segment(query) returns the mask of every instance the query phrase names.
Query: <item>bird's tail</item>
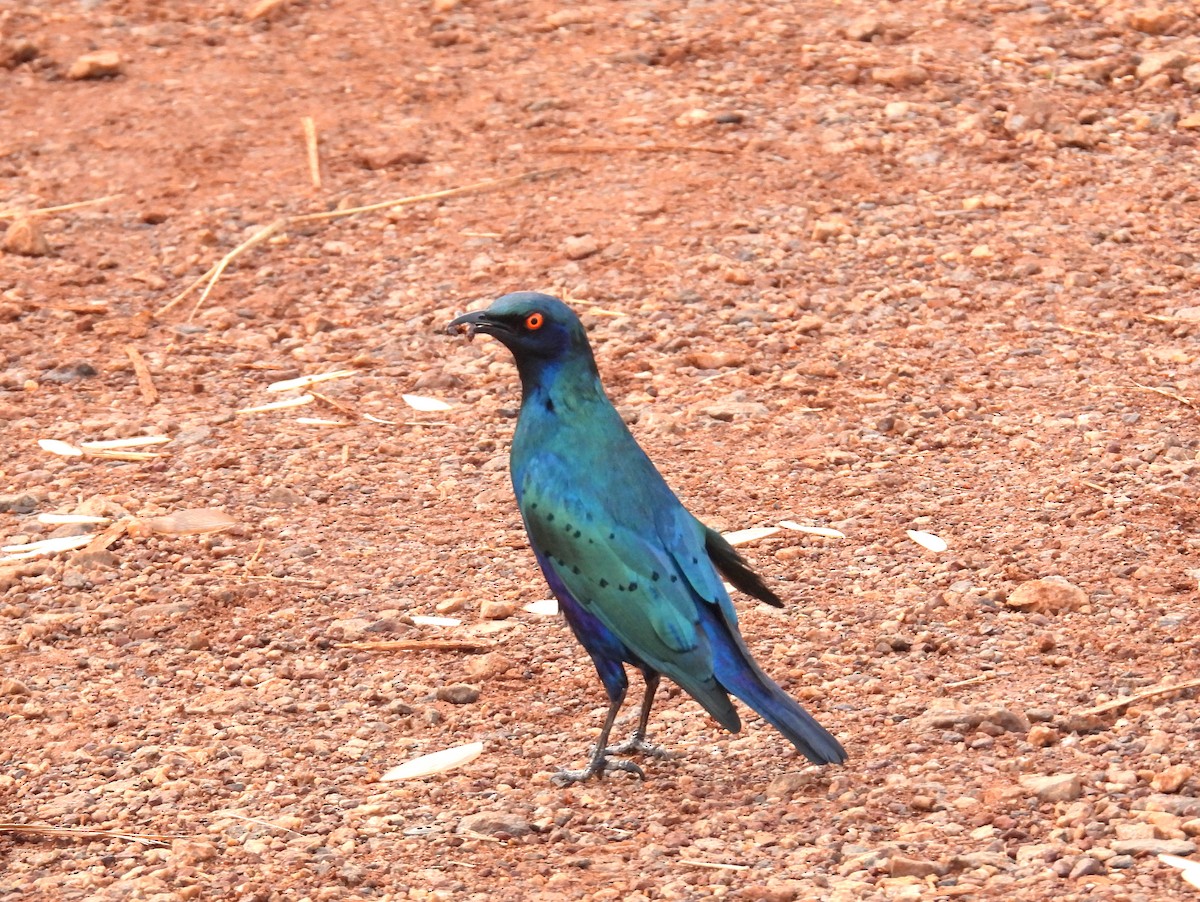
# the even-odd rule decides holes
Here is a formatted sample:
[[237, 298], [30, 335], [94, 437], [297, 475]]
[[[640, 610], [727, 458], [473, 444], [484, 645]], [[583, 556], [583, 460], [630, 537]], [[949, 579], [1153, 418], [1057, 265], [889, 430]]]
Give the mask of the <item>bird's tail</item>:
[[718, 682], [728, 691], [740, 699], [783, 734], [795, 747], [811, 761], [818, 764], [835, 764], [845, 762], [847, 755], [840, 743], [755, 663], [740, 636], [730, 628], [718, 611], [710, 609], [702, 619], [713, 650], [715, 675]]

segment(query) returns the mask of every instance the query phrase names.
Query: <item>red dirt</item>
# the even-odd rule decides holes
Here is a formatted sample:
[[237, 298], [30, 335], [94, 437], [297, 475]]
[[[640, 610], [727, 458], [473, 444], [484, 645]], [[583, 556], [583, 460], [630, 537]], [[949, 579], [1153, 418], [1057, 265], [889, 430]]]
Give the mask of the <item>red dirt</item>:
[[[127, 520], [218, 507], [239, 526], [205, 537], [126, 530], [106, 548], [0, 564], [0, 821], [166, 837], [162, 846], [106, 835], [40, 835], [0, 827], [0, 899], [902, 899], [935, 898], [1160, 900], [1189, 890], [1154, 853], [1194, 854], [1200, 827], [1200, 731], [1194, 687], [1090, 715], [1104, 701], [1200, 677], [1197, 544], [1200, 281], [1200, 36], [1190, 4], [972, 2], [650, 3], [278, 3], [248, 19], [247, 4], [131, 1], [0, 7], [0, 206], [10, 251], [0, 253], [0, 539], [5, 547], [91, 527], [46, 525], [38, 514], [87, 512]], [[843, 540], [783, 530], [744, 549], [790, 604], [780, 613], [738, 600], [754, 653], [849, 749], [846, 767], [813, 769], [757, 717], [729, 737], [678, 689], [661, 690], [650, 734], [680, 757], [646, 762], [647, 777], [556, 789], [553, 769], [580, 764], [603, 719], [604, 693], [562, 621], [522, 610], [547, 594], [521, 531], [506, 472], [519, 385], [505, 349], [441, 334], [455, 313], [520, 288], [554, 292], [583, 312], [609, 391], [664, 474], [696, 515], [724, 531], [793, 520], [842, 530]], [[325, 221], [291, 223], [235, 258], [206, 299], [167, 303], [234, 248], [279, 218], [402, 198], [540, 170], [555, 171], [514, 185]], [[378, 783], [388, 768], [419, 754], [480, 740], [484, 754], [457, 770], [417, 782]], [[356, 374], [314, 388], [333, 402], [252, 415], [271, 382], [341, 368]], [[145, 462], [57, 456], [36, 444], [166, 434]], [[78, 57], [97, 50], [120, 55], [115, 77], [70, 78]], [[366, 643], [402, 639], [483, 643], [487, 651], [384, 650]], [[303, 117], [317, 125], [321, 188], [309, 178]], [[914, 528], [943, 537], [947, 552], [925, 551], [904, 534]], [[409, 409], [406, 392], [449, 401], [442, 413]], [[1076, 587], [1049, 592], [1017, 587], [1054, 575]], [[439, 612], [462, 620], [455, 628], [410, 623]], [[57, 214], [27, 212], [118, 195]]]

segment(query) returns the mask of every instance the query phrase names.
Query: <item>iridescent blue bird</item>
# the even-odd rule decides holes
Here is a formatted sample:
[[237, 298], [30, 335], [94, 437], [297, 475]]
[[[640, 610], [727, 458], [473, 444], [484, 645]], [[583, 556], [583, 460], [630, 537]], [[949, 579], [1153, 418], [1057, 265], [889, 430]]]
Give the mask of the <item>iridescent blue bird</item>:
[[[518, 506], [538, 563], [573, 632], [593, 660], [611, 704], [591, 759], [582, 771], [557, 773], [555, 781], [564, 784], [619, 770], [645, 775], [635, 763], [608, 757], [629, 752], [662, 753], [644, 741], [654, 696], [662, 674], [680, 685], [726, 729], [737, 733], [741, 722], [729, 696], [738, 697], [784, 735], [804, 755], [817, 764], [842, 763], [847, 756], [839, 742], [756, 665], [739, 631], [735, 611], [720, 575], [741, 591], [776, 607], [783, 604], [730, 544], [686, 510], [627, 428], [604, 391], [584, 326], [564, 302], [544, 294], [522, 291], [499, 298], [488, 309], [459, 316], [446, 327], [450, 333], [487, 334], [499, 339], [514, 355], [522, 387], [522, 402], [511, 449], [511, 475]], [[642, 671], [646, 688], [639, 721], [630, 741], [610, 749], [606, 743], [627, 689], [626, 663]]]

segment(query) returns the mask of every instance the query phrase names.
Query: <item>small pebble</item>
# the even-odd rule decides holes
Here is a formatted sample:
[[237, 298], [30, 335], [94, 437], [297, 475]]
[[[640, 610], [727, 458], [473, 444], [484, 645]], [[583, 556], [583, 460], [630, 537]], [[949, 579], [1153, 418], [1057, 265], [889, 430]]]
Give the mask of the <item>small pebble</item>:
[[120, 75], [124, 70], [124, 64], [118, 52], [105, 50], [83, 54], [73, 62], [67, 73], [67, 78], [74, 80], [85, 80], [111, 78]]
[[438, 700], [449, 702], [458, 705], [472, 704], [478, 700], [481, 694], [479, 687], [465, 684], [455, 684], [439, 687], [436, 691], [436, 696]]

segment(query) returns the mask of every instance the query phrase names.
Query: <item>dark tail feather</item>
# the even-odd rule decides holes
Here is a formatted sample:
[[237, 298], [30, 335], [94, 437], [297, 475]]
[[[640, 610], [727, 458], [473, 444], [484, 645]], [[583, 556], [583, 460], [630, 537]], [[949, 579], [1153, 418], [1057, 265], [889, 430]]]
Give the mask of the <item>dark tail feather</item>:
[[719, 674], [718, 678], [723, 685], [782, 733], [803, 754], [811, 761], [818, 764], [840, 764], [846, 760], [847, 755], [840, 743], [805, 710], [759, 669], [752, 664], [740, 672], [730, 675]]
[[757, 666], [740, 638], [730, 630], [716, 610], [704, 611], [702, 621], [713, 648], [715, 677], [725, 689], [740, 699], [778, 730], [803, 754], [811, 761], [818, 764], [841, 764], [848, 758], [841, 744], [802, 707]]
[[706, 549], [710, 558], [723, 576], [736, 588], [748, 595], [776, 607], [783, 607], [783, 602], [763, 581], [761, 577], [752, 570], [744, 558], [719, 533], [707, 527], [705, 533]]

